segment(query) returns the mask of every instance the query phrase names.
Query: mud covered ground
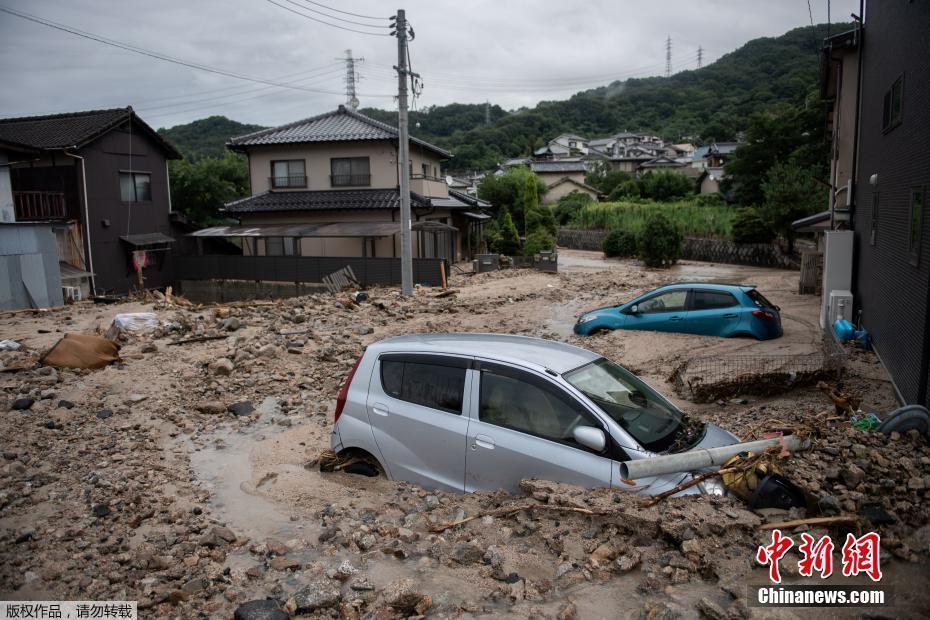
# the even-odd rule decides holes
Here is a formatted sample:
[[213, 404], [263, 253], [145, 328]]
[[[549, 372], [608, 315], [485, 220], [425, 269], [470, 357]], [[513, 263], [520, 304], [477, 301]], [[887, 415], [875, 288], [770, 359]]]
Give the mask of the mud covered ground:
[[[797, 273], [687, 262], [668, 271], [645, 270], [633, 261], [604, 261], [595, 253], [565, 251], [559, 275], [522, 271], [452, 277], [457, 294], [436, 299], [437, 289], [419, 289], [409, 301], [386, 289], [371, 290], [371, 300], [354, 307], [329, 294], [267, 303], [185, 307], [150, 301], [104, 306], [80, 304], [51, 312], [0, 316], [0, 337], [18, 340], [25, 350], [0, 353], [0, 365], [11, 365], [53, 345], [63, 333], [104, 331], [117, 313], [155, 311], [163, 325], [157, 333], [125, 339], [121, 364], [90, 372], [45, 368], [0, 374], [7, 405], [0, 408], [0, 597], [24, 599], [138, 599], [144, 618], [230, 617], [245, 602], [261, 599], [294, 615], [393, 617], [412, 615], [463, 617], [509, 614], [518, 617], [805, 617], [810, 610], [772, 610], [750, 606], [748, 586], [767, 583], [767, 570], [754, 564], [755, 546], [770, 539], [757, 525], [803, 515], [749, 512], [738, 500], [708, 497], [671, 499], [653, 508], [642, 508], [643, 498], [618, 491], [588, 491], [546, 482], [527, 482], [524, 495], [436, 493], [399, 482], [342, 474], [322, 474], [311, 464], [328, 445], [335, 398], [343, 378], [366, 344], [391, 335], [432, 331], [493, 331], [555, 338], [596, 350], [639, 373], [695, 417], [714, 422], [744, 437], [774, 428], [803, 426], [816, 432], [815, 450], [787, 460], [785, 472], [815, 496], [824, 515], [857, 515], [878, 505], [895, 521], [881, 526], [884, 582], [893, 586], [892, 606], [868, 610], [886, 616], [923, 617], [930, 608], [926, 583], [930, 550], [930, 450], [925, 437], [858, 431], [845, 420], [829, 421], [834, 405], [814, 387], [772, 397], [747, 396], [698, 406], [676, 398], [667, 379], [677, 364], [697, 355], [810, 353], [820, 346], [817, 299], [797, 296]], [[782, 308], [785, 337], [768, 342], [640, 332], [616, 332], [580, 339], [570, 333], [579, 311], [622, 301], [662, 284], [684, 280], [752, 282]], [[871, 353], [851, 352], [843, 388], [861, 400], [863, 411], [889, 412], [895, 405], [889, 381]], [[781, 563], [787, 583], [799, 582], [796, 560]], [[177, 339], [220, 334], [223, 338], [172, 347]], [[483, 514], [462, 526], [436, 531], [440, 523]], [[830, 610], [831, 616], [860, 617], [866, 610]], [[829, 582], [845, 585], [869, 580], [834, 575]], [[25, 411], [9, 409], [21, 397], [35, 400]], [[247, 606], [240, 617], [268, 617]], [[834, 540], [842, 540], [846, 530], [833, 528]]]

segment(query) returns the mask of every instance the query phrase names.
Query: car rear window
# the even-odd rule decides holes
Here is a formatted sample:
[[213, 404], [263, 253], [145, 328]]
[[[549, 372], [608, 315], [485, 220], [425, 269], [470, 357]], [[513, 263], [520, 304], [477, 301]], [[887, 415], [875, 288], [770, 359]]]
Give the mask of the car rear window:
[[447, 366], [435, 363], [424, 363], [409, 361], [381, 360], [381, 378], [383, 391], [390, 396], [405, 401], [459, 415], [462, 411], [463, 397], [466, 369], [462, 367]]
[[693, 293], [693, 310], [702, 310], [731, 307], [737, 305], [737, 301], [734, 296], [729, 293], [721, 291], [713, 291], [695, 290]]
[[755, 288], [746, 292], [747, 296], [759, 307], [766, 307], [775, 308], [774, 304], [768, 300], [765, 296], [760, 293]]

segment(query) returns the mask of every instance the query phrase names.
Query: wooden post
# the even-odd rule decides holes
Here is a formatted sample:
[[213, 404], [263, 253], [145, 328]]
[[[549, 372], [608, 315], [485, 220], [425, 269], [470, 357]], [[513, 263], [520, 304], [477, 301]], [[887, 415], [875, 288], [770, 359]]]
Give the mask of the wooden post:
[[445, 262], [443, 259], [440, 263], [440, 268], [442, 287], [445, 290], [447, 287], [447, 278], [445, 266]]

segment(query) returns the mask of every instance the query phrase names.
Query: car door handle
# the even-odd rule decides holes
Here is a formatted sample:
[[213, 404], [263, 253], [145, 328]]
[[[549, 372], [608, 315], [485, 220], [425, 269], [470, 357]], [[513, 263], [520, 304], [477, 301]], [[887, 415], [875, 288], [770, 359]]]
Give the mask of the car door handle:
[[683, 317], [679, 316], [673, 316], [668, 319], [671, 321], [679, 321], [683, 320]]
[[723, 315], [724, 318], [736, 318], [738, 315], [735, 313], [728, 313]]
[[389, 410], [387, 406], [383, 404], [379, 403], [372, 403], [372, 412], [380, 416], [385, 416], [385, 417], [389, 415]]
[[479, 446], [486, 449], [494, 449], [495, 445], [494, 439], [486, 435], [480, 434], [475, 436], [472, 444], [471, 445], [471, 450], [476, 450]]

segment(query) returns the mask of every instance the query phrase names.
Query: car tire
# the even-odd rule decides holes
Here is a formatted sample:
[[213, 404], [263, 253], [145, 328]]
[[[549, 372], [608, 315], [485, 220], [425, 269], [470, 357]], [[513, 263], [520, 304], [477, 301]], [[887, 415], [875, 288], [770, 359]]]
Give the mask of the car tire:
[[925, 408], [919, 405], [909, 405], [900, 408], [894, 411], [878, 426], [877, 430], [887, 435], [893, 432], [903, 433], [913, 429], [917, 430], [926, 436], [930, 430], [930, 412]]
[[377, 467], [371, 464], [363, 462], [356, 462], [346, 466], [341, 470], [347, 473], [365, 476], [368, 477], [378, 477], [381, 473]]

